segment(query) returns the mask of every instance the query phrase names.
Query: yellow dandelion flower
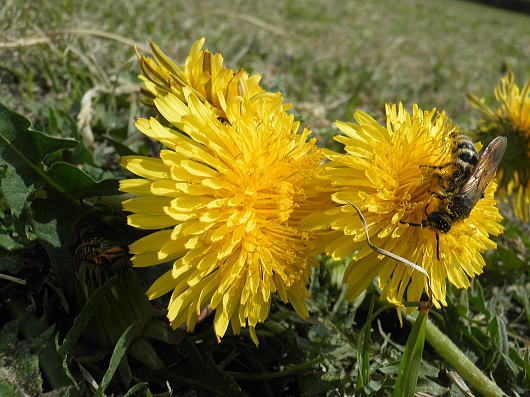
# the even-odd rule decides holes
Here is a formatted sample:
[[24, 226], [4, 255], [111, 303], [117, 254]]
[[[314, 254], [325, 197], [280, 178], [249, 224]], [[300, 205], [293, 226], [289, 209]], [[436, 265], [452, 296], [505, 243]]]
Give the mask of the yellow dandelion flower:
[[220, 106], [227, 118], [220, 120], [214, 108], [200, 100], [194, 91], [183, 88], [184, 101], [172, 93], [154, 98], [156, 109], [172, 126], [166, 127], [154, 118], [137, 120], [136, 127], [146, 135], [162, 142], [169, 149], [160, 151], [160, 159], [137, 156], [123, 157], [123, 166], [141, 178], [121, 181], [120, 190], [140, 196], [124, 202], [124, 209], [134, 213], [127, 218], [130, 225], [144, 229], [161, 229], [133, 243], [130, 247], [134, 266], [150, 266], [173, 260], [173, 266], [151, 286], [147, 293], [151, 300], [172, 291], [167, 315], [173, 328], [185, 323], [192, 331], [200, 313], [208, 305], [215, 310], [214, 330], [220, 340], [230, 323], [235, 334], [247, 325], [256, 344], [255, 325], [267, 318], [273, 293], [277, 292], [282, 300], [291, 304], [301, 318], [309, 316], [303, 300], [308, 297], [307, 287], [314, 234], [300, 229], [298, 224], [302, 218], [329, 202], [329, 196], [320, 191], [321, 182], [316, 179], [323, 157], [313, 138], [308, 140], [309, 129], [297, 134], [299, 123], [283, 110], [281, 99], [261, 95], [252, 98], [232, 97], [226, 100], [221, 96]]
[[458, 127], [453, 125], [444, 113], [437, 113], [435, 109], [425, 112], [414, 106], [412, 116], [400, 105], [386, 106], [387, 126], [383, 126], [364, 112], [358, 110], [354, 115], [357, 124], [337, 122], [337, 126], [345, 135], [334, 138], [345, 145], [346, 154], [329, 152], [325, 178], [334, 185], [333, 200], [341, 206], [308, 216], [301, 224], [309, 229], [332, 228], [326, 240], [322, 242], [326, 252], [337, 259], [353, 254], [353, 260], [345, 271], [344, 280], [348, 285], [347, 298], [353, 299], [377, 277], [384, 299], [401, 306], [405, 292], [406, 300], [417, 302], [428, 287], [426, 276], [373, 250], [366, 244], [364, 232], [355, 211], [346, 201], [350, 201], [360, 208], [367, 220], [371, 239], [373, 244], [418, 264], [430, 274], [434, 305], [438, 307], [446, 304], [446, 279], [461, 289], [470, 286], [469, 277], [480, 274], [485, 263], [481, 255], [486, 249], [497, 247], [488, 235], [498, 235], [503, 229], [499, 222], [501, 218], [493, 196], [496, 188], [495, 182], [491, 182], [467, 218], [453, 222], [448, 233], [439, 233], [433, 228], [412, 226], [408, 223], [422, 224], [429, 214], [440, 209], [442, 199], [431, 193], [447, 191], [457, 168], [452, 164], [441, 169], [431, 168], [452, 162], [455, 139], [460, 136]]
[[[218, 113], [219, 118], [224, 116], [221, 102], [222, 98], [229, 98], [235, 96], [252, 97], [266, 92], [260, 85], [261, 75], [250, 76], [246, 71], [242, 70], [235, 71], [223, 66], [223, 58], [221, 54], [213, 54], [209, 51], [202, 48], [206, 38], [201, 38], [193, 44], [184, 64], [181, 68], [164, 54], [154, 42], [149, 43], [151, 47], [154, 59], [139, 55], [142, 73], [139, 77], [144, 81], [145, 86], [142, 90], [144, 103], [154, 107], [153, 99], [159, 96], [165, 96], [169, 91], [185, 103], [184, 87], [191, 88], [200, 100], [214, 106]], [[281, 98], [281, 93], [266, 93], [268, 95]], [[291, 105], [283, 104], [284, 109], [288, 109]]]
[[477, 132], [478, 139], [488, 142], [498, 135], [506, 136], [510, 144], [505, 155], [506, 159], [499, 168], [499, 196], [505, 198], [513, 195], [513, 207], [515, 215], [528, 223], [530, 219], [530, 79], [520, 91], [515, 81], [513, 73], [508, 73], [505, 77], [501, 78], [495, 92], [495, 97], [499, 103], [497, 109], [493, 110], [486, 106], [483, 101], [471, 95], [468, 96], [472, 105], [482, 112], [485, 118], [479, 121]]

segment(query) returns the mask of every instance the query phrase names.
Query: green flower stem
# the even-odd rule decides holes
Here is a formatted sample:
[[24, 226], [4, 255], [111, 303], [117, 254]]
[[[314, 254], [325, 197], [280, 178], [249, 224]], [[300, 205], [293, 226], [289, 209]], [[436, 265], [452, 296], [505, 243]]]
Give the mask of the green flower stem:
[[93, 204], [104, 204], [112, 208], [120, 210], [122, 209], [122, 202], [128, 199], [134, 198], [136, 196], [126, 193], [121, 194], [101, 196], [94, 196], [85, 198], [84, 200]]
[[[479, 370], [459, 348], [443, 333], [431, 322], [427, 320], [426, 329], [426, 338], [429, 343], [436, 351], [444, 359], [471, 385], [485, 397], [500, 397], [506, 395], [495, 383]], [[416, 316], [406, 315], [406, 320], [413, 324], [416, 320]]]

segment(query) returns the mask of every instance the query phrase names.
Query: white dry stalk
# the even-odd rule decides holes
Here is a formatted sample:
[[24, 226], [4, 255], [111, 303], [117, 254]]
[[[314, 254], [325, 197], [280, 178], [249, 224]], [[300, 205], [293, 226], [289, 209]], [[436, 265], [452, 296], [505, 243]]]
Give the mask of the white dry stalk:
[[93, 97], [97, 94], [101, 87], [97, 86], [88, 90], [83, 96], [81, 100], [81, 105], [79, 113], [77, 117], [77, 127], [85, 145], [93, 149], [95, 142], [94, 136], [90, 125], [92, 118], [92, 101]]
[[78, 365], [83, 377], [91, 387], [95, 390], [97, 390], [99, 387], [98, 383], [96, 381], [90, 373], [79, 363], [78, 364]]
[[453, 371], [447, 371], [446, 369], [446, 374], [458, 388], [466, 397], [475, 397], [460, 375], [457, 372]]
[[402, 263], [423, 274], [427, 277], [428, 285], [429, 289], [432, 291], [430, 284], [430, 277], [427, 271], [423, 268], [413, 263], [408, 260], [397, 255], [393, 253], [380, 248], [372, 244], [370, 240], [367, 222], [366, 221], [362, 213], [358, 207], [348, 200], [346, 200], [356, 211], [359, 217], [364, 228], [365, 233], [367, 242], [370, 248], [379, 253], [388, 257]]
[[26, 280], [16, 277], [1, 273], [0, 274], [0, 279], [4, 279], [9, 281], [17, 283], [21, 285], [26, 285]]
[[112, 93], [118, 95], [135, 92], [138, 91], [138, 85], [127, 83], [122, 83], [121, 85], [111, 88], [105, 88], [99, 85], [92, 88], [85, 92], [81, 100], [80, 110], [77, 117], [77, 127], [85, 145], [91, 148], [95, 148], [95, 139], [91, 128], [92, 114], [93, 116], [92, 105], [92, 101], [98, 94], [105, 93]]

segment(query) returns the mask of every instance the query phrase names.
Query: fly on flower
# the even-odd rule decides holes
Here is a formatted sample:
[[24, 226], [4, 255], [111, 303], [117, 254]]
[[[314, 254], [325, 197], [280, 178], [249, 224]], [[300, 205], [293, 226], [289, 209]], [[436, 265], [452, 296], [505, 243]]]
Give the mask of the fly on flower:
[[472, 210], [477, 203], [479, 199], [483, 197], [486, 188], [493, 178], [505, 152], [507, 141], [505, 137], [498, 137], [493, 140], [479, 158], [472, 142], [464, 133], [453, 134], [454, 146], [452, 150], [454, 156], [452, 161], [443, 165], [430, 167], [440, 170], [449, 166], [454, 167], [454, 172], [447, 176], [440, 174], [434, 174], [435, 177], [440, 178], [442, 187], [441, 192], [432, 192], [439, 200], [438, 210], [428, 213], [426, 218], [420, 224], [403, 221], [400, 222], [412, 226], [429, 227], [436, 231], [436, 239], [437, 245], [436, 249], [437, 259], [440, 260], [439, 233], [448, 233], [455, 222], [468, 218]]
[[[496, 183], [492, 178], [505, 146], [504, 138], [500, 138], [471, 166], [467, 164], [454, 165], [457, 160], [473, 161], [474, 146], [464, 139], [459, 127], [453, 124], [445, 114], [436, 110], [424, 111], [415, 106], [411, 114], [401, 105], [386, 105], [387, 124], [382, 125], [364, 112], [358, 111], [354, 113], [355, 123], [335, 123], [344, 135], [336, 136], [336, 140], [344, 144], [346, 153], [325, 152], [328, 158], [323, 178], [332, 185], [332, 199], [340, 206], [311, 214], [301, 224], [311, 230], [332, 229], [322, 241], [322, 249], [336, 260], [352, 255], [352, 260], [344, 274], [344, 282], [348, 284], [346, 298], [352, 300], [376, 278], [383, 298], [401, 307], [404, 301], [418, 302], [425, 290], [432, 298], [433, 305], [438, 308], [446, 305], [446, 280], [460, 288], [470, 287], [469, 278], [481, 273], [485, 263], [480, 253], [497, 246], [489, 237], [502, 232], [501, 219], [494, 197]], [[373, 245], [415, 264], [421, 264], [424, 273], [368, 246], [363, 228], [349, 203], [355, 204], [364, 214]], [[442, 218], [448, 223], [444, 226], [435, 222], [435, 217]]]

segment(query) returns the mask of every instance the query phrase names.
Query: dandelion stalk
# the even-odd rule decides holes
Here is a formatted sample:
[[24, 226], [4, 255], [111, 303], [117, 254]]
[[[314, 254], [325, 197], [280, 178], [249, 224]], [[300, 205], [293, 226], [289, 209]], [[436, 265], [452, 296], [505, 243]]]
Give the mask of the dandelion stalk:
[[[473, 362], [438, 328], [431, 322], [427, 320], [426, 331], [426, 338], [430, 345], [435, 349], [437, 353], [456, 369], [457, 372], [471, 385], [485, 397], [497, 397], [506, 395], [496, 384], [477, 368]], [[406, 319], [411, 323], [414, 324], [416, 320], [416, 316], [412, 315], [406, 315]]]

